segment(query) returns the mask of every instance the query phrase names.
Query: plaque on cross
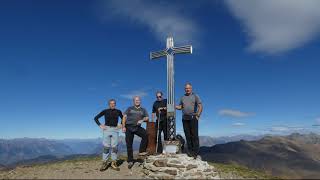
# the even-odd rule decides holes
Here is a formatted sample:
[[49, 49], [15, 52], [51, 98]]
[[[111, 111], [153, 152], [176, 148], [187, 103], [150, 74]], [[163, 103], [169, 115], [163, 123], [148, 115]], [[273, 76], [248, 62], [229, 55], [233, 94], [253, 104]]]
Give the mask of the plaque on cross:
[[176, 116], [174, 92], [175, 91], [174, 84], [174, 55], [177, 54], [192, 54], [192, 46], [190, 45], [175, 47], [174, 44], [173, 37], [168, 37], [167, 40], [166, 45], [166, 49], [160, 51], [152, 52], [150, 54], [150, 58], [151, 60], [156, 59], [167, 56], [167, 111], [168, 129], [167, 127], [169, 141], [174, 141], [176, 136]]

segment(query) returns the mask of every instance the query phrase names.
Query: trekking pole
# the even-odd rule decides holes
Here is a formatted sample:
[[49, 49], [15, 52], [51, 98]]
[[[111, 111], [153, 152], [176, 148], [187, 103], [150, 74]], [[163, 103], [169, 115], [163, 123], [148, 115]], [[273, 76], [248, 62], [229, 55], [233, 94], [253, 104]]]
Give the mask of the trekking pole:
[[158, 142], [159, 134], [159, 130], [160, 126], [159, 128], [160, 122], [161, 113], [159, 111], [158, 124], [157, 129], [157, 133], [156, 146], [156, 152], [157, 154], [158, 146]]

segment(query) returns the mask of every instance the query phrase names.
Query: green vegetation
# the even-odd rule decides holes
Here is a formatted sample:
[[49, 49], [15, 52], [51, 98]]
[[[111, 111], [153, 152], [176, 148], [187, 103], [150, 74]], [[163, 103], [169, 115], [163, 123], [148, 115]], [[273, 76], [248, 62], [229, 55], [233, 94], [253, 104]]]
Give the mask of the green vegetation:
[[219, 173], [221, 177], [225, 178], [240, 177], [248, 179], [248, 178], [253, 179], [280, 179], [280, 178], [269, 175], [263, 172], [257, 171], [258, 170], [253, 170], [243, 166], [232, 164], [211, 163], [209, 161], [209, 164], [214, 166]]

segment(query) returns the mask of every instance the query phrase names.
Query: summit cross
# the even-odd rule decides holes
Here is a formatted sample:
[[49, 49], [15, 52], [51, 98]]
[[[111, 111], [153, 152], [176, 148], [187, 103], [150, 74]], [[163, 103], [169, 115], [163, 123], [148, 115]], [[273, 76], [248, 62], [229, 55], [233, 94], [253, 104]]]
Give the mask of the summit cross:
[[167, 40], [166, 45], [166, 49], [160, 51], [152, 52], [150, 54], [150, 59], [152, 60], [167, 56], [167, 114], [168, 126], [167, 128], [169, 141], [174, 141], [176, 136], [176, 115], [174, 91], [175, 91], [174, 84], [174, 55], [177, 54], [192, 54], [192, 47], [191, 45], [187, 45], [178, 47], [174, 47], [174, 44], [173, 37], [168, 37]]

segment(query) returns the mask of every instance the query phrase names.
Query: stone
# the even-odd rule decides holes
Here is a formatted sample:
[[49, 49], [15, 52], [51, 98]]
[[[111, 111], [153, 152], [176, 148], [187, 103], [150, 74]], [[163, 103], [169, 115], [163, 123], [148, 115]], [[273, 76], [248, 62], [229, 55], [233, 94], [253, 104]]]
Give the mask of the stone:
[[149, 170], [153, 172], [157, 172], [162, 170], [161, 169], [160, 167], [157, 167], [151, 164], [146, 164], [142, 166], [144, 167], [144, 168]]
[[146, 161], [146, 163], [150, 163], [154, 161], [153, 159], [147, 158]]
[[193, 169], [199, 167], [197, 165], [193, 164], [188, 164], [186, 168], [187, 168], [187, 170]]
[[190, 176], [190, 173], [186, 172], [184, 174], [183, 172], [183, 177], [187, 177]]
[[187, 167], [186, 166], [180, 163], [182, 162], [174, 159], [172, 160], [170, 160], [167, 164], [168, 167], [183, 168]]
[[173, 159], [174, 160], [170, 160], [169, 163], [174, 164], [181, 164], [181, 161], [180, 161]]
[[148, 176], [150, 173], [147, 169], [143, 169], [142, 172], [144, 174]]
[[170, 167], [181, 168], [185, 168], [185, 166], [181, 164], [176, 164], [168, 163], [167, 166]]
[[163, 159], [158, 159], [160, 160], [155, 160], [153, 164], [154, 166], [159, 167], [166, 167], [167, 165], [167, 160]]
[[167, 169], [163, 171], [166, 173], [172, 175], [177, 175], [178, 174], [176, 169]]
[[161, 172], [159, 173], [152, 173], [148, 175], [149, 178], [154, 179], [174, 179], [174, 176], [166, 174], [166, 173]]

